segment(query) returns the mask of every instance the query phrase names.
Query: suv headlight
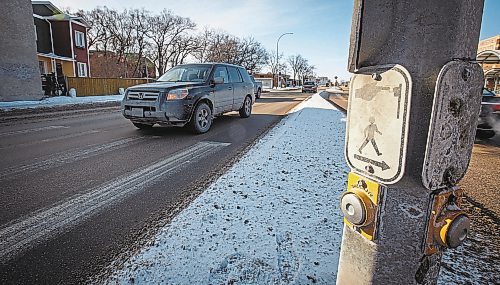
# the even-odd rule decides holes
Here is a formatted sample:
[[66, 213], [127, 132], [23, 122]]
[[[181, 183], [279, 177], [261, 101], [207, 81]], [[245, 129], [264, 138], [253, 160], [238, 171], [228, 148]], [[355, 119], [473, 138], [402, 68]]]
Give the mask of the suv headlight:
[[174, 100], [183, 99], [188, 95], [189, 91], [188, 89], [184, 88], [182, 89], [175, 89], [168, 92], [166, 96], [166, 100]]

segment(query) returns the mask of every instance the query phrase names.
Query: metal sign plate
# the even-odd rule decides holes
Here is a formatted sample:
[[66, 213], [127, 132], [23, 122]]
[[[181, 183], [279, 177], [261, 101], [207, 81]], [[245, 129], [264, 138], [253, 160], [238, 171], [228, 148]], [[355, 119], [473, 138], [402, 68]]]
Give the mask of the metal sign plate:
[[434, 190], [449, 186], [456, 185], [465, 174], [470, 160], [481, 106], [482, 87], [484, 82], [482, 69], [478, 64], [465, 61], [453, 61], [446, 64], [439, 73], [436, 86], [426, 151], [423, 168], [422, 179], [424, 186], [430, 190]]
[[400, 180], [403, 175], [404, 171], [407, 143], [408, 124], [412, 83], [410, 75], [404, 67], [399, 65], [384, 68], [380, 67], [373, 75], [359, 74], [354, 75], [351, 81], [349, 98], [345, 153], [347, 162], [354, 171], [384, 184], [393, 184]]

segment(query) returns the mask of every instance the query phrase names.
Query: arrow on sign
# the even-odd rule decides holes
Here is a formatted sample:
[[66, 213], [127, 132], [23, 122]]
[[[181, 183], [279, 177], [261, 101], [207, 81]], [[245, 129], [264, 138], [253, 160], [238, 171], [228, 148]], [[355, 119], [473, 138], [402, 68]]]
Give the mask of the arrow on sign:
[[390, 169], [389, 165], [384, 161], [381, 162], [370, 159], [356, 154], [354, 154], [354, 158], [359, 160], [376, 166], [381, 168], [382, 171], [389, 169]]

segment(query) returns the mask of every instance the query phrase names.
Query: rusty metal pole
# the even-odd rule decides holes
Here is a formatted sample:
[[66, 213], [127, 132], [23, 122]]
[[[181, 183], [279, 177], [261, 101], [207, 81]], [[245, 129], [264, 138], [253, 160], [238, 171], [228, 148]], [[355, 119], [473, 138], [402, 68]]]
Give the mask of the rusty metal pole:
[[480, 105], [483, 76], [481, 68], [474, 62], [478, 44], [484, 1], [480, 0], [450, 0], [446, 1], [424, 0], [355, 0], [350, 44], [349, 71], [354, 73], [350, 88], [346, 145], [346, 159], [352, 170], [348, 182], [348, 189], [342, 198], [341, 209], [346, 217], [336, 284], [433, 284], [437, 282], [442, 254], [446, 247], [457, 247], [467, 235], [468, 218], [460, 209], [460, 191], [455, 186], [465, 173], [470, 159]]

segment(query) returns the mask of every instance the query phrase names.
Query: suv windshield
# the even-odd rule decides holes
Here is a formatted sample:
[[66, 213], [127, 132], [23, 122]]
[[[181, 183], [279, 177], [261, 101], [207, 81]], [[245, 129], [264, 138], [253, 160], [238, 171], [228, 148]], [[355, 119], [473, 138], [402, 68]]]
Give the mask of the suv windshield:
[[304, 85], [314, 85], [314, 82], [305, 82]]
[[169, 70], [163, 75], [159, 77], [158, 81], [172, 82], [203, 82], [207, 80], [209, 76], [212, 65], [181, 65], [173, 68]]

